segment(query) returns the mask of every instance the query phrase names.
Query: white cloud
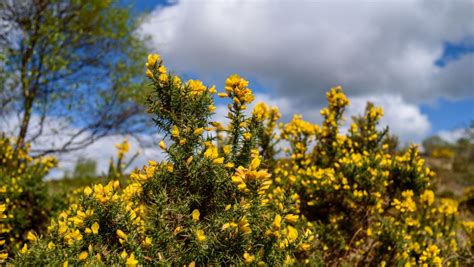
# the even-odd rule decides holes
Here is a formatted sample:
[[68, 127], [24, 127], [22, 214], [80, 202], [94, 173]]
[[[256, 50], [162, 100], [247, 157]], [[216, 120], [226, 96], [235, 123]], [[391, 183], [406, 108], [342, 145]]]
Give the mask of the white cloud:
[[470, 130], [470, 132], [473, 137], [474, 135], [474, 129], [472, 128], [469, 130], [464, 128], [456, 128], [458, 129], [449, 130], [445, 130], [439, 131], [437, 135], [444, 140], [450, 143], [456, 143], [459, 139], [467, 137]]
[[[146, 162], [151, 159], [157, 161], [164, 160], [164, 155], [157, 145], [153, 146], [141, 147], [140, 143], [135, 138], [128, 136], [109, 136], [96, 141], [91, 145], [81, 150], [63, 154], [59, 156], [60, 162], [60, 168], [49, 175], [49, 178], [60, 178], [64, 176], [65, 171], [72, 171], [78, 158], [85, 158], [95, 160], [97, 163], [97, 174], [101, 175], [103, 174], [107, 174], [109, 166], [109, 162], [111, 158], [116, 159], [116, 151], [115, 144], [121, 143], [126, 137], [129, 141], [130, 145], [130, 150], [125, 158], [125, 162], [128, 162], [135, 153], [139, 152], [139, 156], [137, 157], [126, 171], [129, 172], [136, 168], [140, 168], [148, 163]], [[160, 140], [158, 136], [141, 136], [149, 142], [154, 142], [150, 139]]]
[[282, 97], [291, 98], [301, 109], [324, 103], [324, 92], [334, 85], [342, 85], [350, 96], [383, 95], [399, 95], [410, 104], [434, 100], [440, 97], [460, 98], [474, 95], [474, 79], [472, 73], [474, 55], [466, 55], [461, 60], [448, 64], [444, 69], [433, 65], [442, 53], [443, 41], [457, 42], [474, 35], [474, 2], [466, 0], [446, 1], [274, 1], [267, 0], [251, 1], [201, 1], [183, 0], [172, 6], [157, 8], [143, 25], [142, 31], [153, 36], [156, 50], [163, 55], [169, 68], [182, 72], [189, 71], [205, 79], [223, 79], [226, 75], [236, 72], [248, 77], [257, 77], [264, 86], [271, 87]]
[[[135, 159], [127, 171], [131, 171], [132, 169], [142, 167], [150, 159], [159, 161], [165, 158], [163, 154], [157, 145], [149, 145], [160, 141], [159, 135], [139, 135], [141, 143], [148, 145], [141, 147], [140, 143], [135, 137], [127, 136], [108, 136], [100, 139], [83, 149], [66, 153], [55, 155], [60, 161], [59, 168], [53, 170], [48, 177], [53, 179], [63, 177], [66, 171], [71, 171], [73, 170], [78, 158], [82, 157], [87, 159], [91, 159], [97, 161], [97, 174], [101, 175], [107, 173], [109, 165], [109, 161], [112, 157], [116, 158], [116, 151], [115, 144], [120, 143], [126, 138], [130, 141], [131, 148], [127, 158], [131, 158], [137, 151], [140, 155]], [[46, 117], [44, 124], [43, 133], [36, 141], [31, 144], [31, 150], [53, 147], [59, 147], [69, 140], [70, 136], [79, 131], [67, 121], [61, 118], [51, 117]], [[12, 115], [8, 115], [0, 121], [0, 128], [10, 136], [14, 136], [18, 133], [19, 119]], [[40, 119], [38, 115], [32, 115], [30, 125], [30, 129], [36, 129]], [[79, 136], [78, 140], [87, 137], [89, 133], [86, 131]], [[30, 136], [27, 136], [27, 140], [32, 134], [30, 131]]]
[[[431, 125], [426, 115], [422, 113], [419, 107], [406, 101], [400, 95], [382, 95], [369, 97], [361, 96], [352, 98], [344, 116], [346, 119], [346, 124], [341, 131], [347, 128], [347, 123], [351, 121], [351, 117], [363, 114], [367, 103], [369, 101], [384, 109], [384, 115], [381, 120], [380, 127], [390, 126], [390, 133], [397, 135], [403, 144], [414, 142], [419, 143], [430, 133]], [[269, 94], [257, 93], [254, 101], [248, 108], [247, 113], [250, 114], [255, 104], [261, 101], [274, 106], [278, 107], [282, 115], [281, 122], [288, 122], [292, 118], [294, 114], [301, 114], [305, 120], [320, 124], [323, 119], [320, 114], [320, 110], [326, 103], [308, 108], [300, 108], [297, 103], [288, 98], [282, 97], [273, 97]], [[213, 120], [222, 121], [226, 121], [227, 105], [219, 105]]]
[[[363, 113], [367, 100], [385, 108], [385, 116], [382, 120], [382, 125], [391, 125], [391, 131], [400, 136], [403, 142], [414, 140], [419, 141], [430, 131], [430, 124], [425, 115], [422, 114], [417, 106], [406, 102], [399, 96], [385, 96], [365, 98], [361, 97], [353, 98], [345, 116], [346, 118]], [[78, 158], [82, 157], [95, 160], [97, 164], [98, 175], [107, 173], [110, 158], [115, 157], [116, 151], [115, 144], [122, 142], [126, 136], [109, 136], [99, 140], [84, 149], [59, 155], [60, 168], [53, 171], [48, 177], [53, 179], [62, 177], [66, 171], [72, 171]], [[315, 123], [321, 123], [322, 119], [319, 113], [321, 106], [303, 109], [299, 108], [297, 103], [286, 97], [279, 97], [263, 93], [256, 93], [254, 102], [248, 108], [247, 113], [250, 114], [256, 103], [262, 101], [270, 105], [277, 106], [282, 114], [281, 122], [288, 122], [295, 113], [301, 113], [305, 119]], [[77, 130], [66, 121], [60, 118], [47, 117], [43, 135], [37, 142], [32, 144], [32, 149], [54, 146], [59, 146], [68, 139], [69, 135]], [[128, 137], [131, 147], [128, 159], [138, 151], [141, 153], [127, 171], [142, 167], [150, 159], [158, 161], [163, 160], [165, 156], [156, 144], [140, 147], [140, 143], [132, 137]], [[14, 135], [18, 130], [18, 120], [13, 116], [9, 116], [0, 121], [1, 128], [8, 131], [9, 135]], [[213, 120], [226, 122], [227, 107], [224, 103], [218, 106]], [[147, 144], [157, 143], [162, 138], [157, 135], [143, 135], [139, 138]], [[33, 114], [30, 125], [34, 126], [39, 123], [39, 117]], [[453, 133], [448, 132], [439, 134], [450, 141]]]
[[348, 117], [363, 113], [366, 106], [367, 100], [384, 109], [384, 115], [381, 120], [381, 127], [389, 126], [390, 133], [397, 135], [402, 143], [416, 142], [417, 143], [421, 142], [429, 133], [431, 129], [431, 124], [429, 121], [427, 116], [423, 114], [418, 106], [406, 102], [401, 96], [387, 95], [381, 95], [383, 96], [363, 97], [356, 97], [351, 99], [351, 103], [348, 109]]

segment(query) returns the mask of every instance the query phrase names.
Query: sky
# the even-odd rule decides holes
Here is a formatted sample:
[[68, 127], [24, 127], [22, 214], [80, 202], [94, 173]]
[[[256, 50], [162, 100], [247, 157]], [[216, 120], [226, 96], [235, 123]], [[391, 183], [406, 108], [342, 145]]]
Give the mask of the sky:
[[[382, 125], [389, 125], [391, 132], [397, 134], [403, 143], [418, 142], [436, 133], [451, 142], [460, 137], [464, 128], [474, 121], [474, 1], [464, 0], [343, 1], [249, 0], [183, 0], [177, 1], [121, 0], [122, 4], [131, 5], [135, 15], [147, 14], [137, 34], [150, 37], [149, 52], [161, 54], [167, 69], [186, 78], [198, 78], [222, 91], [226, 76], [236, 73], [249, 80], [251, 88], [256, 95], [256, 102], [261, 101], [280, 107], [283, 122], [290, 120], [293, 114], [302, 114], [304, 118], [316, 123], [322, 122], [318, 111], [326, 104], [325, 93], [332, 87], [341, 85], [351, 101], [346, 117], [361, 114], [368, 100], [385, 109]], [[106, 170], [109, 158], [115, 153], [113, 145], [124, 137], [109, 137], [78, 153], [98, 160], [100, 172]], [[161, 158], [154, 149], [142, 154], [135, 166], [142, 164], [150, 157]], [[217, 118], [223, 118], [226, 112], [225, 103], [218, 101]], [[71, 163], [65, 163], [63, 170], [72, 167]], [[132, 142], [132, 149], [136, 150], [139, 144]], [[61, 170], [52, 175], [59, 177]]]
[[363, 111], [366, 101], [372, 101], [386, 109], [384, 122], [405, 142], [418, 142], [430, 135], [452, 131], [468, 126], [474, 115], [474, 2], [458, 0], [452, 1], [280, 1], [261, 0], [249, 1], [209, 1], [183, 0], [174, 2], [159, 1], [153, 6], [150, 1], [136, 1], [136, 9], [150, 12], [142, 27], [142, 33], [152, 37], [151, 51], [162, 55], [168, 68], [179, 74], [197, 77], [209, 84], [222, 85], [228, 74], [237, 73], [250, 80], [250, 87], [264, 99], [286, 107], [282, 111], [284, 121], [297, 112], [313, 122], [320, 122], [318, 111], [325, 103], [325, 91], [340, 84], [353, 103], [348, 112], [349, 116]]

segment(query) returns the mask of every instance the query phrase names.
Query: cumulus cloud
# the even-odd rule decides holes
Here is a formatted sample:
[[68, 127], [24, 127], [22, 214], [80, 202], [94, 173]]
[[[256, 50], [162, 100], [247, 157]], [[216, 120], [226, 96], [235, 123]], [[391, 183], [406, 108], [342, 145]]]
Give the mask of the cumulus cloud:
[[353, 116], [363, 114], [367, 101], [373, 102], [376, 106], [384, 107], [384, 115], [381, 120], [380, 124], [384, 127], [388, 125], [391, 133], [396, 135], [400, 138], [402, 143], [414, 142], [418, 143], [422, 141], [422, 139], [428, 135], [431, 129], [431, 124], [427, 116], [423, 114], [418, 106], [407, 102], [400, 96], [388, 95], [372, 97], [356, 97], [351, 100], [351, 104], [348, 109], [348, 115]]
[[236, 72], [251, 78], [257, 78], [264, 86], [273, 88], [281, 97], [289, 97], [301, 107], [320, 105], [324, 102], [324, 92], [332, 86], [341, 85], [352, 96], [379, 95], [398, 95], [410, 103], [430, 101], [440, 97], [457, 98], [474, 96], [474, 82], [472, 74], [474, 55], [470, 54], [441, 68], [433, 63], [443, 54], [443, 42], [459, 42], [474, 34], [474, 2], [466, 0], [452, 1], [274, 1], [267, 0], [253, 1], [202, 1], [182, 0], [171, 6], [159, 7], [150, 14], [149, 19], [142, 25], [142, 32], [151, 35], [155, 41], [154, 48], [163, 55], [170, 68], [184, 72], [190, 71], [205, 79], [221, 79], [227, 75]]
[[465, 128], [455, 128], [457, 129], [449, 130], [444, 130], [440, 131], [437, 135], [444, 140], [450, 143], [456, 143], [459, 139], [463, 138], [467, 138], [470, 136], [474, 136], [474, 129], [472, 128], [467, 129]]
[[[244, 0], [208, 1], [180, 0], [169, 6], [158, 6], [141, 26], [141, 33], [151, 35], [153, 48], [163, 56], [169, 69], [197, 76], [210, 83], [221, 82], [230, 74], [238, 73], [268, 89], [268, 92], [257, 92], [255, 104], [260, 100], [279, 107], [283, 115], [282, 121], [288, 121], [294, 113], [303, 114], [306, 119], [316, 123], [322, 122], [319, 111], [325, 104], [324, 92], [336, 85], [341, 85], [352, 101], [345, 117], [362, 113], [367, 100], [385, 108], [385, 116], [382, 121], [382, 125], [390, 125], [392, 131], [406, 141], [419, 141], [430, 132], [431, 124], [416, 105], [442, 97], [455, 99], [474, 96], [474, 54], [467, 54], [441, 67], [434, 64], [443, 53], [444, 42], [474, 42], [474, 17], [472, 13], [474, 2], [468, 0], [446, 1], [435, 0], [407, 1], [299, 1]], [[84, 150], [67, 154], [68, 159], [74, 159], [81, 155], [98, 160], [99, 172], [106, 171], [110, 157], [115, 154], [114, 144], [119, 142], [124, 138], [115, 136], [102, 139]], [[68, 123], [58, 118], [47, 118], [54, 138], [45, 136], [39, 144], [43, 145], [64, 140], [53, 129]], [[148, 158], [160, 159], [164, 156], [153, 147], [144, 150], [134, 166], [140, 166]], [[222, 120], [226, 117], [226, 105], [218, 105], [215, 119]], [[63, 169], [70, 169], [74, 164], [73, 160], [63, 160]], [[131, 139], [133, 149], [138, 149], [138, 143]], [[16, 129], [11, 124], [2, 129]], [[67, 128], [61, 135], [68, 134]]]
[[[353, 116], [363, 115], [367, 102], [372, 102], [377, 106], [384, 107], [384, 115], [381, 120], [380, 125], [382, 127], [389, 125], [390, 133], [397, 135], [403, 144], [414, 142], [418, 143], [430, 133], [431, 128], [431, 124], [427, 116], [421, 112], [420, 108], [416, 105], [405, 101], [401, 96], [393, 95], [384, 95], [380, 96], [357, 96], [350, 99], [350, 103], [344, 116], [346, 119], [341, 132], [346, 129]], [[323, 119], [320, 113], [320, 109], [324, 107], [326, 103], [308, 108], [301, 108], [289, 98], [285, 97], [277, 97], [262, 93], [257, 93], [254, 102], [248, 106], [247, 115], [249, 115], [257, 102], [264, 102], [270, 105], [278, 107], [282, 115], [281, 122], [288, 122], [294, 114], [301, 114], [305, 120], [320, 124]], [[226, 121], [227, 106], [224, 104], [217, 106], [216, 113], [213, 119], [219, 121]]]

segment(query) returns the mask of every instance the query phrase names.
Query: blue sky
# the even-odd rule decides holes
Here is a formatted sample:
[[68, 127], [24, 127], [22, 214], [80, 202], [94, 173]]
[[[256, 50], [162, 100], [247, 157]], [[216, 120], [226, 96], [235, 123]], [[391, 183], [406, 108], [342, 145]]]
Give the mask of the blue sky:
[[431, 133], [434, 134], [441, 131], [446, 130], [451, 130], [459, 128], [463, 128], [469, 126], [470, 122], [474, 121], [474, 101], [471, 97], [470, 99], [456, 100], [449, 100], [441, 99], [432, 104], [422, 105], [421, 110], [423, 113], [428, 115], [428, 117], [432, 124], [432, 128]]
[[[422, 105], [421, 108], [422, 112], [428, 115], [428, 117], [432, 123], [432, 134], [445, 130], [449, 130], [466, 127], [474, 120], [474, 97], [465, 97], [467, 98], [454, 100], [440, 99], [436, 100], [434, 103]], [[443, 45], [443, 52], [439, 59], [434, 62], [436, 66], [443, 68], [454, 61], [458, 60], [470, 54], [474, 53], [474, 42], [472, 38], [472, 35], [470, 39], [456, 43], [445, 42]], [[470, 86], [474, 92], [474, 78], [472, 79]], [[474, 76], [474, 64], [471, 64], [472, 75]]]
[[131, 6], [134, 12], [138, 13], [149, 12], [153, 10], [158, 6], [167, 7], [165, 6], [173, 5], [173, 1], [161, 0], [120, 0], [121, 5]]

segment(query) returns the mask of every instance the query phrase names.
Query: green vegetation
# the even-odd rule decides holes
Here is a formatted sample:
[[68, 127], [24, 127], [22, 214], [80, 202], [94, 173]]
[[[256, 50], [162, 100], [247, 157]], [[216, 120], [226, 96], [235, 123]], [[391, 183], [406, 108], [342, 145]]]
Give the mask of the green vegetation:
[[[224, 265], [368, 265], [372, 264], [413, 266], [471, 265], [474, 259], [472, 254], [474, 223], [458, 210], [473, 200], [463, 199], [461, 205], [454, 199], [435, 195], [435, 173], [427, 168], [415, 145], [401, 152], [395, 149], [396, 139], [377, 127], [384, 110], [369, 103], [364, 114], [354, 119], [347, 134], [340, 132], [345, 109], [350, 102], [339, 87], [327, 92], [328, 106], [320, 111], [324, 118], [322, 125], [311, 124], [298, 115], [276, 132], [278, 110], [263, 103], [257, 104], [249, 116], [244, 111], [254, 98], [246, 80], [235, 74], [228, 78], [223, 92], [217, 95], [228, 100], [228, 126], [210, 119], [215, 109], [213, 97], [217, 90], [196, 80], [183, 81], [167, 71], [158, 55], [150, 55], [147, 64], [147, 74], [152, 89], [147, 101], [148, 110], [159, 130], [167, 137], [159, 143], [167, 159], [160, 162], [150, 160], [146, 166], [127, 175], [123, 173], [127, 165], [123, 159], [129, 148], [127, 141], [117, 145], [117, 162], [111, 161], [110, 173], [93, 184], [76, 188], [63, 199], [64, 206], [52, 215], [48, 229], [22, 229], [23, 237], [16, 246], [7, 246], [0, 255], [2, 260], [15, 265], [83, 265]], [[9, 227], [2, 240], [11, 240], [12, 220], [26, 219], [17, 215], [18, 209], [4, 198], [1, 205], [2, 223]], [[284, 144], [285, 159], [276, 158], [276, 148]], [[6, 140], [7, 158], [14, 154], [12, 146]], [[12, 179], [7, 173], [2, 179]], [[41, 180], [35, 180], [35, 184], [42, 185]]]

